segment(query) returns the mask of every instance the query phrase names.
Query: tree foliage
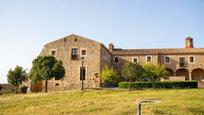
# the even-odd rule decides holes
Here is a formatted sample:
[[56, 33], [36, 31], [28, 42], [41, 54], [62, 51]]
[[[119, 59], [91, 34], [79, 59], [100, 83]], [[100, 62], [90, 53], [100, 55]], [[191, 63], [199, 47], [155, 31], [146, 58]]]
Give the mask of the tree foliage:
[[131, 89], [130, 84], [131, 82], [137, 80], [141, 80], [142, 75], [143, 71], [143, 69], [141, 65], [136, 63], [128, 62], [126, 62], [121, 72], [122, 76], [126, 78], [125, 79], [129, 80], [129, 89]]
[[121, 72], [122, 76], [126, 78], [126, 79], [130, 81], [141, 80], [141, 76], [143, 72], [143, 68], [142, 67], [140, 64], [130, 62], [126, 62]]
[[105, 85], [110, 85], [114, 86], [118, 83], [119, 79], [117, 74], [115, 70], [114, 71], [113, 67], [109, 68], [106, 64], [105, 66], [101, 72], [100, 74], [100, 78], [104, 86]]
[[25, 70], [20, 66], [17, 65], [14, 69], [13, 71], [11, 68], [8, 72], [7, 77], [8, 83], [9, 83], [15, 86], [16, 87], [15, 90], [16, 94], [17, 92], [17, 88], [19, 88], [19, 85], [22, 84], [22, 81], [26, 81], [27, 79], [27, 74], [26, 70]]
[[56, 57], [50, 56], [38, 56], [37, 58], [33, 60], [32, 65], [33, 65], [31, 69], [29, 77], [31, 80], [31, 81], [35, 83], [35, 82], [45, 80], [45, 92], [47, 92], [48, 84], [48, 80], [53, 79], [51, 78], [55, 77], [55, 79], [62, 79], [60, 78], [64, 77], [65, 71], [65, 69], [64, 69], [62, 61], [59, 61], [54, 58]]
[[148, 64], [144, 64], [143, 67], [145, 71], [143, 73], [143, 80], [146, 81], [159, 81], [160, 79], [161, 78], [166, 76], [167, 74], [167, 72], [164, 65], [158, 64], [146, 63]]

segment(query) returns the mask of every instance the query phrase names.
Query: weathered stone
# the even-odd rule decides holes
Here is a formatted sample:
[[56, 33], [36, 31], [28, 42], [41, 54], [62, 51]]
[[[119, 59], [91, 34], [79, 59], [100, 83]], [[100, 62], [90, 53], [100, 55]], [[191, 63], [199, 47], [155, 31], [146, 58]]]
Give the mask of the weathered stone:
[[[165, 64], [166, 68], [172, 73], [168, 76], [182, 76], [186, 78], [186, 80], [191, 80], [195, 79], [200, 81], [204, 81], [204, 48], [185, 48], [163, 49], [122, 49], [114, 48], [114, 45], [112, 44], [109, 45], [109, 49], [105, 47], [102, 43], [92, 40], [76, 35], [72, 34], [72, 35], [67, 36], [58, 40], [51, 42], [45, 45], [40, 55], [45, 56], [50, 55], [54, 55], [58, 60], [62, 60], [65, 70], [65, 77], [60, 80], [54, 80], [56, 79], [49, 80], [48, 86], [49, 90], [60, 90], [73, 89], [77, 89], [81, 88], [80, 73], [80, 68], [82, 65], [82, 61], [80, 57], [84, 57], [84, 62], [83, 66], [85, 67], [86, 71], [85, 80], [84, 82], [85, 88], [93, 88], [100, 87], [100, 80], [99, 76], [101, 71], [105, 65], [113, 66], [117, 71], [120, 75], [121, 70], [123, 66], [126, 61], [133, 61], [135, 57], [139, 63], [142, 64], [146, 63], [146, 57], [148, 56], [152, 58], [152, 63], [159, 64]], [[180, 67], [179, 62], [179, 57], [185, 57], [185, 66]], [[77, 56], [74, 55], [75, 59], [72, 58], [72, 48], [77, 48]], [[170, 57], [170, 63], [165, 63], [165, 57]], [[189, 63], [190, 57], [194, 57], [194, 63]], [[114, 61], [115, 57], [119, 58], [118, 59], [118, 63]], [[82, 51], [85, 55], [82, 56]], [[185, 74], [179, 74], [183, 72]]]

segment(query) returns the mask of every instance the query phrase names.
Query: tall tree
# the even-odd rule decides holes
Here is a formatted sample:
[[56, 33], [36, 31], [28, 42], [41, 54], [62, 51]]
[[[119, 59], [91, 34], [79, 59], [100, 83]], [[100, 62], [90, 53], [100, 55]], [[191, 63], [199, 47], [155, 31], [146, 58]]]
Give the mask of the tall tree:
[[26, 70], [25, 70], [20, 66], [16, 66], [14, 70], [10, 69], [8, 72], [7, 77], [8, 83], [9, 83], [15, 86], [15, 92], [17, 95], [17, 89], [18, 89], [20, 84], [22, 84], [22, 81], [26, 81], [27, 79], [27, 75]]
[[164, 65], [158, 64], [146, 63], [148, 64], [144, 64], [143, 67], [145, 71], [143, 75], [143, 80], [148, 81], [159, 81], [160, 79], [161, 78], [166, 76], [167, 74], [167, 72]]
[[57, 79], [62, 79], [60, 78], [64, 77], [65, 71], [65, 69], [64, 69], [62, 61], [54, 59], [56, 58], [52, 56], [38, 56], [37, 58], [33, 60], [32, 65], [33, 65], [31, 69], [29, 77], [31, 80], [33, 82], [45, 80], [45, 92], [47, 92], [48, 88], [48, 80], [52, 79], [54, 76], [56, 80]]
[[133, 80], [140, 80], [142, 76], [143, 72], [143, 69], [141, 65], [136, 63], [128, 62], [126, 62], [121, 72], [122, 76], [126, 78], [128, 81], [129, 79], [129, 91], [131, 89], [131, 85], [130, 85]]

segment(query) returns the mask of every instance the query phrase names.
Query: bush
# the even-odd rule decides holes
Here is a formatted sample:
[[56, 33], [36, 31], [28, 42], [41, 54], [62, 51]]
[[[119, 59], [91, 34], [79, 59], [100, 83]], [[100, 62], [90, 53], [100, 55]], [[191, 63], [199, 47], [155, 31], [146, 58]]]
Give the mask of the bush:
[[23, 87], [20, 87], [20, 93], [26, 94], [27, 92], [27, 88], [29, 87], [25, 86], [21, 86]]
[[113, 87], [117, 86], [119, 82], [119, 78], [116, 72], [113, 68], [112, 66], [111, 68], [106, 65], [105, 66], [100, 74], [101, 81], [103, 86], [106, 87]]
[[[131, 88], [133, 89], [137, 89], [152, 88], [197, 88], [198, 86], [198, 82], [196, 81], [163, 81], [161, 82], [132, 82], [130, 85]], [[128, 88], [129, 86], [129, 82], [120, 82], [119, 84], [119, 88]]]
[[164, 65], [158, 64], [147, 63], [143, 65], [143, 69], [144, 69], [143, 73], [142, 77], [143, 75], [143, 81], [155, 82], [160, 80], [160, 78], [162, 78], [166, 76], [167, 74], [167, 73], [166, 69]]

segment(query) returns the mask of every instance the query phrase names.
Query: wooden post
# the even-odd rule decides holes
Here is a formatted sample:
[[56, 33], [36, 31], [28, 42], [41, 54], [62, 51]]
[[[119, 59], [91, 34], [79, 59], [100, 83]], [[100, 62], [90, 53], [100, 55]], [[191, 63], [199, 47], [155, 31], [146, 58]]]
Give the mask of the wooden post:
[[142, 106], [141, 102], [138, 102], [137, 107], [138, 105], [137, 110], [138, 108], [137, 113], [137, 115], [141, 115], [141, 108], [142, 110], [141, 106]]

